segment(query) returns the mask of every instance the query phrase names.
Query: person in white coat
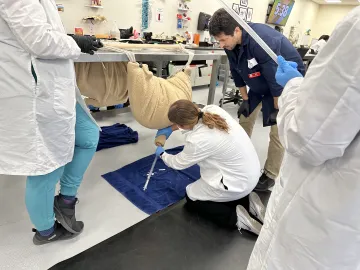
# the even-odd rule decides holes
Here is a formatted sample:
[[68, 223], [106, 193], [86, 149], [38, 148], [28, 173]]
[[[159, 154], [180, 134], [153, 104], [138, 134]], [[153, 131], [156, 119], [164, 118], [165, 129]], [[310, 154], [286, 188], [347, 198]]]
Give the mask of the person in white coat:
[[329, 35], [322, 35], [316, 43], [311, 46], [309, 51], [308, 54], [313, 54], [313, 53], [317, 54], [323, 49], [330, 37]]
[[304, 79], [296, 70], [293, 63], [289, 63], [279, 56], [279, 66], [276, 78], [278, 83], [286, 86], [280, 99], [278, 120], [280, 137], [286, 151], [279, 178], [269, 202], [264, 225], [254, 249], [247, 270], [351, 270], [360, 269], [360, 245], [359, 241], [360, 229], [360, 133], [360, 7], [356, 7], [337, 26], [327, 44], [316, 57]]
[[[74, 237], [81, 232], [84, 226], [83, 222], [76, 221], [75, 214], [76, 194], [85, 172], [95, 152], [99, 136], [99, 129], [89, 113], [76, 85], [73, 59], [79, 57], [81, 51], [91, 53], [102, 45], [89, 37], [70, 37], [65, 32], [54, 0], [0, 0], [0, 128], [0, 174], [28, 176], [26, 184], [26, 205], [30, 218], [36, 229], [33, 242], [38, 245]], [[54, 198], [56, 183], [60, 180], [61, 186], [60, 195]], [[60, 223], [54, 221], [54, 207], [56, 214], [56, 218]]]
[[187, 208], [225, 228], [231, 229], [235, 228], [248, 230], [258, 235], [262, 225], [250, 216], [249, 212], [260, 221], [264, 219], [265, 208], [256, 193], [251, 193], [257, 184], [260, 173], [260, 163], [255, 148], [243, 128], [225, 111], [219, 107], [214, 105], [207, 106], [201, 110], [193, 103], [187, 100], [179, 100], [172, 105], [169, 111], [168, 118], [174, 125], [158, 132], [157, 136], [164, 135], [168, 138], [174, 130], [182, 130], [186, 137], [186, 141], [183, 151], [176, 155], [167, 154], [162, 147], [158, 147], [156, 152], [162, 159], [166, 165], [176, 170], [182, 170], [197, 164], [200, 168], [201, 178], [186, 187]]

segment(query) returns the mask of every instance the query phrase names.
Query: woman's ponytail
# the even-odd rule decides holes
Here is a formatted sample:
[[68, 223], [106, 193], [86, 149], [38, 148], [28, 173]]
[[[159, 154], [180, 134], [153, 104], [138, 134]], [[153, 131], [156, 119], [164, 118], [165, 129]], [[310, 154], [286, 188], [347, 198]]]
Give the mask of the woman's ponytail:
[[194, 126], [201, 120], [203, 124], [207, 126], [211, 129], [215, 128], [219, 130], [227, 132], [229, 131], [229, 127], [225, 119], [216, 114], [214, 114], [207, 112], [203, 112], [199, 109], [197, 105], [187, 100], [178, 100], [171, 106], [168, 113], [168, 117], [171, 123], [183, 126], [187, 125]]
[[224, 119], [220, 116], [216, 114], [214, 114], [207, 112], [202, 112], [200, 116], [199, 114], [199, 118], [201, 118], [204, 125], [208, 126], [210, 129], [214, 129], [215, 128], [221, 131], [229, 132], [229, 127], [225, 119]]

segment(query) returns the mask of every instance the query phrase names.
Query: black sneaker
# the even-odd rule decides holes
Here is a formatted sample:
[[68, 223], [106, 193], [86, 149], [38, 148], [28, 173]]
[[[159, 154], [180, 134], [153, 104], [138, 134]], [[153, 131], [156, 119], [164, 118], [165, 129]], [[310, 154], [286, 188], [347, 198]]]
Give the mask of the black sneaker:
[[84, 227], [84, 223], [81, 221], [76, 221], [75, 212], [75, 206], [78, 200], [77, 199], [71, 204], [66, 204], [60, 196], [55, 196], [54, 203], [54, 210], [56, 219], [60, 222], [65, 229], [71, 233], [76, 234], [77, 234], [81, 233]]
[[263, 173], [259, 180], [258, 184], [257, 185], [254, 190], [257, 191], [261, 192], [265, 192], [269, 190], [269, 189], [275, 185], [275, 181], [267, 176], [265, 173]]
[[55, 221], [54, 227], [54, 231], [51, 235], [47, 236], [43, 236], [35, 229], [32, 231], [36, 233], [35, 234], [33, 238], [33, 243], [36, 245], [42, 245], [54, 242], [60, 240], [68, 240], [73, 238], [78, 235], [68, 232], [60, 223], [56, 222]]

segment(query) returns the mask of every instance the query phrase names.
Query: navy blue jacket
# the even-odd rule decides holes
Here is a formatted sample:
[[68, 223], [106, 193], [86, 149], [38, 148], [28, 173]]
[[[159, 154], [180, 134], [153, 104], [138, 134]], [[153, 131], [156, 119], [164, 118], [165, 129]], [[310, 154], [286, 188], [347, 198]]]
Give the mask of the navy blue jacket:
[[[242, 32], [242, 44], [237, 46], [231, 51], [225, 50], [228, 56], [231, 70], [235, 83], [237, 87], [243, 87], [247, 85], [250, 89], [249, 93], [250, 113], [255, 109], [260, 102], [263, 102], [264, 126], [265, 126], [271, 112], [274, 111], [273, 97], [277, 97], [281, 95], [283, 89], [276, 81], [275, 77], [277, 65], [271, 58], [244, 29]], [[298, 63], [298, 69], [304, 76], [305, 69], [300, 55], [294, 47], [284, 35], [270, 27], [264, 24], [249, 23], [250, 26], [277, 55], [282, 55], [287, 61], [293, 61]], [[256, 62], [252, 62], [253, 66], [249, 65], [249, 60], [256, 59]]]
[[[235, 49], [231, 51], [225, 50], [228, 56], [234, 81], [237, 87], [249, 86], [250, 89], [256, 93], [263, 95], [271, 92], [273, 97], [277, 97], [281, 95], [283, 88], [276, 83], [275, 76], [277, 65], [270, 57], [256, 42], [248, 33], [243, 30], [242, 39], [242, 44], [235, 47]], [[293, 61], [298, 63], [298, 69], [304, 76], [305, 69], [300, 55], [294, 47], [284, 35], [270, 27], [264, 24], [249, 23], [250, 26], [277, 55], [282, 55], [287, 61]], [[258, 64], [252, 68], [248, 68], [248, 61], [254, 58]], [[257, 72], [260, 72], [260, 76], [250, 79], [249, 75]], [[236, 49], [239, 52], [235, 52]]]

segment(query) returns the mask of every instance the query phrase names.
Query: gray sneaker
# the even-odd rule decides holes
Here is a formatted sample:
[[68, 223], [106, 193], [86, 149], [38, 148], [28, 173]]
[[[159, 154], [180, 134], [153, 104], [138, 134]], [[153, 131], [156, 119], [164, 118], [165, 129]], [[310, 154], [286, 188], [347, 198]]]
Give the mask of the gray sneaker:
[[262, 228], [262, 226], [259, 222], [252, 218], [251, 218], [249, 214], [243, 206], [239, 205], [236, 207], [237, 217], [238, 219], [237, 226], [240, 232], [243, 229], [251, 232], [257, 235], [259, 235]]
[[33, 238], [33, 243], [36, 245], [42, 245], [62, 240], [68, 240], [73, 238], [77, 236], [76, 234], [73, 234], [67, 231], [60, 223], [56, 222], [55, 221], [54, 227], [54, 231], [51, 235], [47, 236], [43, 236], [35, 229], [32, 231], [36, 233], [35, 234]]
[[71, 233], [76, 234], [80, 234], [82, 231], [84, 227], [84, 223], [81, 221], [76, 221], [75, 212], [75, 206], [78, 200], [76, 199], [74, 203], [72, 204], [66, 204], [60, 196], [55, 196], [54, 203], [54, 209], [56, 220], [59, 221], [64, 228]]
[[266, 209], [260, 198], [257, 193], [253, 192], [249, 195], [250, 207], [250, 213], [258, 219], [263, 223], [264, 223]]

